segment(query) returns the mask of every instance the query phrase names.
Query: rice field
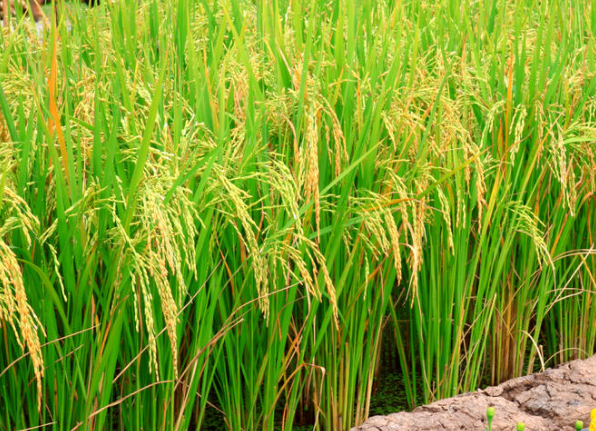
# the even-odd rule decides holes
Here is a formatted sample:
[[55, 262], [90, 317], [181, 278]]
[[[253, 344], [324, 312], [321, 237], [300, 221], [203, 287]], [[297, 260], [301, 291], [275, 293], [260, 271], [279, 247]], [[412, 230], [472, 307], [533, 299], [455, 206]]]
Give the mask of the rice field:
[[203, 429], [256, 430], [346, 430], [366, 420], [378, 382], [383, 380], [382, 353], [394, 359], [409, 408], [596, 353], [596, 3], [570, 0], [141, 0], [112, 0], [90, 9], [77, 2], [60, 5], [60, 20], [38, 35], [29, 17], [13, 17], [0, 34], [0, 431], [32, 429], [73, 430], [196, 430]]

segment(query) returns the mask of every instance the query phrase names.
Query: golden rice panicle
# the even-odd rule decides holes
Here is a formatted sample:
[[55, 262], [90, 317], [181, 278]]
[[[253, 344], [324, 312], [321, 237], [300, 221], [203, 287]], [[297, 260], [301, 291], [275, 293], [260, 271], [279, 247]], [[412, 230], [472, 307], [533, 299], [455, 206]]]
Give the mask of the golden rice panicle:
[[[581, 153], [583, 157], [574, 159], [574, 161], [578, 168], [577, 170], [580, 176], [578, 182], [583, 183], [585, 188], [593, 194], [596, 193], [596, 169], [592, 168], [596, 165], [596, 147], [593, 143], [596, 139], [596, 129], [595, 125], [588, 123], [581, 123], [576, 126], [573, 131], [574, 135], [583, 137], [587, 141], [575, 143], [577, 151]], [[596, 101], [587, 108], [591, 118], [596, 118]], [[578, 193], [582, 188], [576, 187]]]
[[526, 235], [533, 241], [536, 252], [542, 264], [546, 264], [554, 269], [554, 264], [544, 237], [544, 233], [540, 227], [541, 221], [532, 210], [529, 206], [519, 201], [510, 201], [506, 207], [516, 222], [515, 227], [516, 230]]
[[235, 218], [239, 220], [244, 232], [240, 232], [235, 222], [231, 224], [238, 232], [239, 237], [250, 252], [252, 264], [258, 296], [258, 303], [266, 321], [269, 315], [269, 302], [268, 293], [269, 272], [267, 264], [267, 259], [262, 251], [259, 249], [255, 233], [258, 228], [250, 215], [247, 205], [242, 195], [247, 193], [234, 185], [230, 179], [226, 177], [223, 168], [219, 168], [214, 171], [221, 188], [220, 192], [226, 193], [221, 199], [229, 208], [230, 213], [234, 214]]
[[306, 167], [305, 188], [305, 199], [314, 198], [315, 217], [317, 238], [320, 236], [320, 214], [319, 177], [319, 165], [318, 148], [319, 138], [318, 123], [322, 108], [318, 107], [317, 109], [310, 108], [307, 112], [307, 124], [305, 138]]
[[[27, 350], [30, 355], [33, 366], [37, 390], [37, 399], [39, 408], [41, 409], [42, 390], [42, 379], [44, 375], [43, 359], [38, 333], [39, 329], [45, 335], [38, 318], [29, 304], [24, 284], [23, 274], [17, 258], [6, 239], [10, 237], [10, 233], [17, 230], [22, 233], [28, 247], [32, 247], [32, 233], [38, 231], [39, 221], [31, 212], [27, 204], [12, 188], [10, 178], [5, 183], [3, 188], [4, 198], [0, 203], [8, 217], [0, 220], [0, 320], [7, 322], [13, 329], [17, 343], [23, 350]], [[7, 171], [10, 167], [11, 157], [0, 152], [0, 156], [9, 163]], [[10, 154], [11, 148], [8, 144], [4, 149]]]
[[139, 304], [140, 304], [139, 299], [139, 295], [137, 289], [139, 288], [136, 277], [131, 277], [131, 289], [133, 297], [133, 307], [134, 315], [135, 329], [138, 333], [140, 331], [140, 327]]
[[[154, 232], [148, 229], [148, 248], [146, 258], [149, 274], [155, 283], [160, 301], [172, 353], [174, 373], [176, 377], [178, 373], [177, 362], [177, 338], [176, 333], [177, 317], [177, 306], [174, 300], [168, 278], [169, 268], [175, 271], [177, 266], [174, 260], [178, 258], [172, 251], [172, 246], [170, 243], [170, 237], [171, 233], [168, 228], [163, 212], [156, 206], [152, 201], [146, 208], [154, 207], [152, 213], [155, 220]], [[186, 290], [180, 285], [180, 281], [177, 276], [179, 288]]]
[[[483, 163], [479, 157], [475, 160], [476, 173], [475, 190], [476, 188], [478, 214], [479, 226], [482, 221], [483, 209], [487, 206], [486, 197], [487, 189], [485, 177], [485, 168]], [[463, 200], [462, 201], [462, 205], [464, 205]]]
[[139, 331], [140, 325], [140, 317], [137, 309], [141, 307], [137, 290], [140, 290], [140, 299], [145, 317], [144, 322], [148, 337], [149, 367], [149, 373], [152, 374], [155, 368], [156, 374], [156, 379], [159, 380], [159, 370], [157, 362], [157, 347], [155, 339], [156, 334], [152, 306], [153, 299], [150, 289], [150, 279], [148, 275], [145, 260], [141, 254], [137, 252], [135, 248], [139, 241], [137, 237], [130, 237], [127, 233], [120, 219], [117, 214], [115, 204], [111, 208], [115, 227], [110, 234], [114, 241], [122, 250], [119, 260], [117, 284], [122, 282], [124, 271], [130, 271], [131, 287], [133, 294], [133, 301], [135, 322], [135, 326]]
[[178, 308], [175, 302], [166, 276], [160, 275], [155, 280], [161, 303], [161, 305], [171, 349], [173, 362], [174, 376], [178, 377], [178, 353], [177, 332], [176, 334]]
[[276, 195], [283, 201], [283, 206], [293, 220], [292, 228], [296, 234], [296, 238], [299, 239], [303, 236], [303, 231], [299, 209], [299, 196], [298, 187], [294, 178], [287, 165], [282, 162], [281, 158], [272, 157], [268, 163], [261, 166], [267, 170], [266, 180], [272, 192], [276, 192]]
[[17, 342], [22, 349], [27, 350], [30, 354], [33, 365], [38, 395], [38, 404], [41, 409], [42, 385], [42, 380], [44, 373], [43, 361], [40, 342], [37, 332], [39, 321], [28, 302], [23, 281], [22, 273], [15, 255], [6, 242], [0, 238], [0, 319], [10, 324], [14, 331]]
[[[399, 240], [399, 234], [395, 220], [393, 215], [391, 211], [387, 210], [385, 213], [385, 220], [387, 225], [387, 229], [390, 239], [393, 257], [394, 267], [396, 271], [396, 276], [398, 285], [401, 281], [402, 277], [402, 268], [400, 247]], [[368, 259], [367, 264], [368, 266]]]
[[159, 368], [156, 338], [156, 326], [153, 310], [155, 306], [153, 291], [157, 292], [171, 349], [174, 375], [178, 376], [178, 351], [177, 328], [178, 305], [175, 300], [170, 276], [174, 276], [180, 301], [187, 292], [182, 269], [186, 269], [196, 276], [194, 245], [197, 233], [194, 223], [197, 211], [188, 199], [189, 190], [182, 187], [177, 187], [166, 206], [163, 198], [171, 188], [174, 180], [164, 173], [164, 167], [155, 162], [149, 167], [154, 171], [154, 175], [148, 177], [140, 191], [139, 204], [136, 211], [132, 237], [127, 234], [114, 210], [112, 212], [117, 228], [112, 234], [123, 248], [122, 266], [131, 262], [131, 286], [133, 298], [135, 324], [138, 331], [142, 319], [138, 310], [141, 306], [148, 336], [149, 358], [149, 372], [155, 371], [159, 380]]
[[573, 124], [564, 130], [561, 125], [555, 124], [556, 131], [552, 130], [550, 132], [551, 137], [550, 144], [547, 148], [552, 157], [552, 162], [549, 158], [549, 163], [556, 179], [559, 181], [567, 207], [569, 208], [571, 215], [575, 215], [575, 208], [577, 200], [576, 174], [574, 165], [577, 163], [566, 147], [565, 141], [569, 135], [573, 135], [577, 133], [577, 124]]
[[146, 263], [142, 255], [133, 253], [133, 273], [130, 277], [137, 277], [139, 283], [141, 287], [141, 292], [143, 303], [143, 309], [145, 316], [145, 324], [148, 336], [149, 358], [149, 372], [152, 373], [155, 369], [156, 380], [159, 380], [159, 365], [157, 359], [158, 356], [157, 349], [155, 323], [153, 317], [153, 296], [151, 290], [150, 277], [147, 271]]
[[[178, 295], [181, 301], [187, 291], [182, 269], [185, 265], [192, 274], [196, 275], [194, 248], [194, 243], [197, 233], [193, 220], [196, 216], [194, 207], [187, 197], [190, 191], [179, 186], [166, 206], [162, 198], [173, 184], [173, 179], [161, 174], [147, 181], [143, 190], [139, 228], [137, 234], [140, 240], [147, 242], [139, 261], [145, 264], [140, 268], [142, 279], [151, 279], [156, 287], [171, 348], [174, 375], [178, 377], [178, 342], [177, 338], [178, 306], [173, 294], [173, 288], [168, 276], [173, 275], [178, 289]], [[165, 170], [161, 167], [155, 166], [158, 171]], [[144, 290], [149, 291], [149, 282]], [[148, 325], [154, 325], [153, 321], [148, 321]], [[154, 354], [157, 347], [152, 346]]]
[[380, 208], [378, 202], [373, 203], [376, 207], [374, 211], [367, 212], [364, 218], [364, 226], [367, 232], [365, 234], [378, 244], [371, 247], [372, 252], [376, 259], [379, 257], [379, 253], [388, 254], [391, 250], [392, 245], [390, 241], [387, 237], [386, 222], [383, 217], [385, 212]]
[[487, 118], [487, 122], [483, 132], [483, 136], [482, 140], [485, 141], [488, 139], [488, 135], [495, 133], [495, 122], [498, 125], [499, 118], [503, 115], [503, 111], [506, 103], [503, 99], [494, 103], [492, 107], [485, 113], [485, 117]]
[[[334, 167], [334, 174], [337, 178], [341, 173], [342, 160], [349, 161], [349, 156], [347, 150], [345, 137], [342, 128], [341, 123], [335, 111], [327, 99], [322, 96], [320, 96], [323, 111], [331, 123], [331, 131], [329, 124], [325, 125], [326, 142], [328, 143], [328, 150], [329, 156], [333, 155], [333, 161], [330, 160], [330, 164]], [[330, 130], [333, 138], [331, 141], [329, 134]], [[331, 142], [333, 142], [333, 149], [331, 146]]]
[[[465, 203], [464, 192], [462, 192], [461, 188], [457, 188], [456, 193], [456, 214], [455, 227], [458, 228], [466, 224], [466, 213], [465, 209], [466, 207]], [[479, 224], [482, 220], [481, 210], [481, 206], [479, 203]]]
[[235, 73], [233, 73], [231, 78], [232, 82], [231, 91], [233, 91], [234, 113], [235, 118], [237, 118], [239, 122], [239, 126], [246, 122], [246, 102], [249, 91], [248, 74], [245, 69], [236, 64], [234, 67]]
[[331, 278], [325, 261], [324, 260], [320, 262], [321, 267], [321, 271], [323, 274], [326, 287], [329, 296], [329, 300], [331, 305], [334, 319], [335, 326], [339, 331], [339, 314], [337, 302], [337, 296], [336, 292], [335, 287]]
[[516, 109], [512, 120], [512, 124], [515, 124], [514, 131], [514, 141], [510, 145], [510, 161], [512, 165], [514, 165], [516, 156], [522, 144], [523, 134], [522, 136], [525, 126], [525, 120], [527, 116], [527, 110], [525, 106], [522, 105]]
[[[412, 230], [412, 252], [410, 256], [410, 262], [411, 278], [410, 287], [412, 302], [412, 304], [417, 295], [418, 283], [418, 275], [423, 263], [423, 246], [424, 242], [426, 218], [428, 202], [426, 197], [416, 200], [413, 204], [414, 213]], [[418, 194], [424, 191], [428, 185], [428, 180], [427, 176], [422, 176], [417, 185]]]
[[341, 173], [341, 162], [342, 154], [345, 158], [348, 162], [348, 156], [346, 146], [346, 142], [345, 137], [342, 130], [341, 125], [334, 112], [333, 114], [333, 128], [332, 133], [333, 133], [335, 148], [334, 146], [335, 154], [335, 176], [338, 177]]
[[445, 194], [440, 187], [437, 189], [439, 200], [441, 206], [440, 210], [443, 216], [445, 224], [445, 228], [447, 232], [447, 237], [449, 249], [450, 249], [453, 255], [454, 251], [454, 246], [452, 230], [451, 221], [451, 209], [449, 203]]
[[157, 358], [157, 353], [156, 332], [153, 317], [153, 312], [152, 308], [153, 298], [148, 285], [148, 281], [144, 272], [137, 267], [136, 269], [142, 287], [141, 290], [143, 298], [143, 302], [145, 318], [145, 324], [148, 336], [149, 356], [149, 373], [152, 373], [155, 369], [156, 380], [160, 380], [159, 373], [159, 368]]
[[[315, 298], [320, 301], [321, 299], [321, 295], [320, 291], [316, 286], [312, 276], [308, 269], [305, 261], [298, 250], [294, 247], [288, 246], [286, 248], [288, 254], [291, 258], [299, 272], [299, 282], [306, 287], [307, 292]], [[306, 251], [308, 257], [312, 262], [312, 257], [308, 251]], [[289, 272], [291, 270], [288, 268]]]
[[329, 296], [329, 301], [331, 305], [335, 324], [337, 329], [339, 329], [339, 314], [337, 302], [337, 297], [335, 287], [329, 273], [326, 262], [325, 258], [319, 250], [316, 244], [313, 249], [315, 255], [321, 272], [322, 272], [327, 292]]
[[295, 98], [288, 91], [284, 89], [280, 93], [268, 94], [267, 99], [263, 102], [266, 113], [270, 138], [282, 138], [285, 136], [290, 137], [294, 154], [294, 176], [297, 182], [302, 164], [301, 154], [295, 126], [291, 120], [297, 108], [297, 103]]

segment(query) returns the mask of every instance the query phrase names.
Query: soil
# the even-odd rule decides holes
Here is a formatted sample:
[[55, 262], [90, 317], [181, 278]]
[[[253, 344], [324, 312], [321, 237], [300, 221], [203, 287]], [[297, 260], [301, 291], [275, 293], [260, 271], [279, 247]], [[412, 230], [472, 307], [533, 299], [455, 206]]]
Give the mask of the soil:
[[574, 431], [575, 420], [582, 420], [587, 426], [590, 421], [590, 411], [596, 407], [596, 355], [588, 359], [573, 361], [547, 371], [509, 380], [501, 385], [443, 400], [417, 408], [411, 412], [401, 412], [388, 415], [371, 417], [365, 423], [350, 431], [409, 431], [414, 429], [420, 431], [483, 431], [487, 428], [486, 411], [487, 407], [494, 406], [496, 411], [492, 426], [493, 431], [515, 430], [517, 422], [525, 422], [527, 431]]

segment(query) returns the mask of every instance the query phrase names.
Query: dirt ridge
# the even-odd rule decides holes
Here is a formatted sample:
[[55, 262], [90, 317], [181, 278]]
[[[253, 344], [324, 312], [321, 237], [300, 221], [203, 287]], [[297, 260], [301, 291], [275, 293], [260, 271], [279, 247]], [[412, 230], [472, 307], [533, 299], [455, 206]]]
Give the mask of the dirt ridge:
[[590, 411], [596, 407], [596, 355], [584, 360], [576, 360], [542, 372], [509, 380], [500, 385], [442, 400], [417, 408], [411, 412], [403, 412], [369, 418], [365, 423], [350, 431], [409, 431], [413, 430], [426, 431], [482, 431], [486, 429], [487, 423], [485, 414], [487, 407], [494, 406], [497, 412], [493, 420], [493, 431], [515, 430], [518, 420], [526, 423], [526, 431], [574, 431], [575, 420], [582, 420], [588, 427]]

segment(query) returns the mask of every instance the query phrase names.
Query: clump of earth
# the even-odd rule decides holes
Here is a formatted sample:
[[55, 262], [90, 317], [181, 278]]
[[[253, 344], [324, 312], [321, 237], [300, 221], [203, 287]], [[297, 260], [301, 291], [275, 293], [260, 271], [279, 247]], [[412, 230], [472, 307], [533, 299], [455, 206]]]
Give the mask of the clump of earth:
[[491, 406], [495, 407], [496, 412], [492, 425], [493, 431], [515, 430], [517, 422], [525, 422], [527, 431], [573, 431], [577, 420], [583, 421], [586, 425], [590, 423], [590, 411], [596, 407], [596, 355], [588, 359], [575, 361], [538, 373], [510, 380], [500, 385], [442, 400], [417, 408], [410, 412], [403, 412], [369, 418], [365, 423], [350, 431], [415, 431], [483, 431], [487, 428], [486, 409]]

